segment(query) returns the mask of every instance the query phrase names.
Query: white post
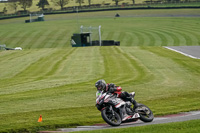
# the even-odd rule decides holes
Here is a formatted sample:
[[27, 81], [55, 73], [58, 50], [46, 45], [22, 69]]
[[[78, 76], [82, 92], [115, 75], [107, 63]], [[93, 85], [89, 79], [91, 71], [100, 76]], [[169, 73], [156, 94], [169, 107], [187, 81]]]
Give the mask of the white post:
[[99, 27], [99, 43], [101, 47], [101, 24]]
[[89, 34], [89, 39], [90, 45], [92, 45], [91, 34], [90, 32]]
[[31, 13], [30, 16], [30, 22], [32, 22], [31, 17]]
[[83, 25], [80, 26], [81, 34], [83, 31]]
[[79, 26], [79, 21], [78, 10], [78, 6], [76, 12], [77, 10], [77, 29]]
[[92, 39], [93, 41], [92, 36], [93, 38], [92, 33], [92, 26], [89, 27], [90, 39], [91, 43], [92, 43]]

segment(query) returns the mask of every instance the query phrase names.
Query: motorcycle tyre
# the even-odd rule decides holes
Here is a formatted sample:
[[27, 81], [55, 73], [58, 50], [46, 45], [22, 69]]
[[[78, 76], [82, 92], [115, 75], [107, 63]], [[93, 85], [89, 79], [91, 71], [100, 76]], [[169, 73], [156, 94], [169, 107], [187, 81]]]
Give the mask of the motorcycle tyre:
[[103, 118], [105, 122], [112, 126], [119, 126], [120, 125], [122, 121], [120, 115], [114, 111], [116, 118], [117, 116], [118, 121], [119, 122], [115, 123], [109, 120], [106, 115], [106, 109], [105, 109], [101, 111], [102, 118]]
[[138, 107], [143, 106], [147, 108], [148, 108], [148, 109], [150, 112], [150, 117], [146, 117], [143, 115], [139, 113], [140, 117], [140, 120], [144, 122], [149, 122], [153, 121], [154, 117], [153, 113], [150, 108], [143, 104], [138, 103]]

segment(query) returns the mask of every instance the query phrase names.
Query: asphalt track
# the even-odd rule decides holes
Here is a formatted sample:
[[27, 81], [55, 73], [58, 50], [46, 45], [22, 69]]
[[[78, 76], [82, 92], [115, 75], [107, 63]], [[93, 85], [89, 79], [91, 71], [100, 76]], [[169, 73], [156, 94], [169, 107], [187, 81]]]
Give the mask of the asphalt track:
[[166, 46], [168, 47], [164, 47], [166, 48], [179, 53], [192, 58], [196, 59], [200, 59], [200, 46]]
[[170, 115], [159, 117], [155, 117], [153, 121], [148, 123], [145, 123], [139, 120], [135, 122], [128, 123], [124, 123], [119, 126], [115, 127], [113, 127], [109, 125], [104, 123], [102, 124], [98, 124], [90, 126], [78, 126], [75, 128], [61, 128], [56, 131], [42, 131], [39, 133], [50, 133], [67, 132], [85, 131], [97, 130], [110, 129], [124, 128], [131, 127], [143, 126], [148, 125], [161, 124], [174, 122], [178, 122], [191, 120], [200, 119], [200, 111], [190, 111], [192, 112], [187, 112], [176, 114]]

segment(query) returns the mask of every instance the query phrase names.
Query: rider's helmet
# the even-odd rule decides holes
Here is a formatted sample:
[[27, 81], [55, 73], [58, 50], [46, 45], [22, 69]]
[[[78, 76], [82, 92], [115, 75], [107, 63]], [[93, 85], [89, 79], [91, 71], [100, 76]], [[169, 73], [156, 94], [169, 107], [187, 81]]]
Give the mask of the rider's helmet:
[[102, 90], [100, 91], [105, 90], [106, 90], [106, 84], [105, 80], [101, 79], [103, 80], [98, 80], [95, 84], [95, 88], [96, 86], [97, 90]]

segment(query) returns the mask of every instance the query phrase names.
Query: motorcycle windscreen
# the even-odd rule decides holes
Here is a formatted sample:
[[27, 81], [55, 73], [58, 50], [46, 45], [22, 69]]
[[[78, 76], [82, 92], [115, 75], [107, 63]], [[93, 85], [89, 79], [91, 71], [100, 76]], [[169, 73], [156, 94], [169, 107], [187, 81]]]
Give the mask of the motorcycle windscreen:
[[98, 90], [96, 93], [96, 98], [98, 98], [101, 94], [102, 91]]

